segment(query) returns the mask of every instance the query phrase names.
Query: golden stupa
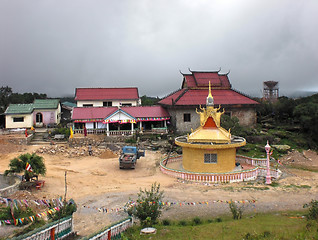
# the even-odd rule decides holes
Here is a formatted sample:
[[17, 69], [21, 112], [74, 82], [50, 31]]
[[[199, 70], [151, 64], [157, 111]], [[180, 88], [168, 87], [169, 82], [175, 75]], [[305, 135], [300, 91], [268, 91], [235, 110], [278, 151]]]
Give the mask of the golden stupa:
[[224, 111], [220, 112], [220, 108], [214, 108], [214, 100], [211, 92], [211, 88], [209, 83], [209, 91], [206, 103], [206, 108], [199, 107], [201, 111], [195, 110], [200, 116], [200, 126], [195, 131], [191, 130], [191, 134], [187, 135], [187, 137], [179, 137], [174, 140], [176, 144], [182, 147], [183, 152], [182, 156], [183, 168], [188, 171], [195, 172], [219, 173], [230, 172], [235, 169], [236, 153], [236, 148], [246, 145], [245, 139], [240, 137], [232, 136], [230, 132], [220, 126], [221, 117]]
[[231, 143], [231, 133], [220, 126], [221, 116], [224, 112], [219, 112], [220, 108], [214, 108], [214, 100], [211, 91], [210, 82], [209, 84], [209, 93], [206, 102], [206, 109], [200, 106], [201, 112], [196, 111], [200, 116], [200, 127], [198, 128], [188, 136], [188, 142], [199, 142], [220, 143]]

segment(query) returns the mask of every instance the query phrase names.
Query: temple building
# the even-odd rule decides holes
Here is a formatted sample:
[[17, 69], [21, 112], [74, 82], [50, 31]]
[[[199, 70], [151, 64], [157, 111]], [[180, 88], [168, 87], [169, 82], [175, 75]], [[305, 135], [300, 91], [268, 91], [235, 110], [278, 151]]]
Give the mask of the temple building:
[[175, 140], [176, 144], [182, 147], [183, 152], [182, 157], [183, 166], [184, 170], [194, 172], [202, 172], [221, 173], [234, 171], [236, 166], [235, 164], [236, 160], [236, 148], [246, 145], [245, 139], [240, 137], [232, 136], [229, 131], [220, 126], [221, 115], [226, 111], [220, 111], [220, 107], [216, 108], [214, 106], [214, 99], [211, 93], [211, 88], [209, 85], [209, 93], [206, 99], [206, 108], [199, 107], [201, 111], [196, 110], [200, 120], [200, 125], [194, 132], [191, 128], [191, 133], [186, 137], [180, 137]]
[[194, 110], [201, 105], [205, 105], [206, 94], [209, 86], [209, 81], [211, 84], [211, 92], [214, 98], [214, 103], [226, 109], [225, 115], [226, 114], [232, 117], [236, 117], [239, 119], [239, 123], [243, 126], [255, 126], [256, 122], [256, 107], [258, 103], [247, 96], [233, 89], [229, 80], [228, 73], [224, 74], [220, 73], [220, 71], [191, 71], [189, 68], [190, 74], [181, 73], [183, 77], [183, 81], [180, 89], [170, 94], [159, 102], [160, 105], [167, 109], [171, 117], [171, 125], [179, 132], [187, 132], [189, 129], [198, 127], [199, 117]]

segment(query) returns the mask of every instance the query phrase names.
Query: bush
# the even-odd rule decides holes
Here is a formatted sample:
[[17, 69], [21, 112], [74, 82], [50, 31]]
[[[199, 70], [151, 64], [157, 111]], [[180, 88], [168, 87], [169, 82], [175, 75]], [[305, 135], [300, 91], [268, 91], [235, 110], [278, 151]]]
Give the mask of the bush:
[[65, 217], [70, 216], [75, 212], [77, 211], [77, 206], [73, 199], [71, 199], [67, 202], [68, 203], [64, 202], [64, 206], [58, 211], [55, 213], [51, 215], [49, 215], [49, 219], [50, 218], [54, 221], [58, 220]]
[[202, 220], [198, 217], [194, 217], [196, 218], [193, 218], [193, 223], [194, 225], [198, 225], [202, 224]]
[[53, 136], [57, 134], [64, 134], [66, 138], [69, 138], [70, 134], [70, 128], [64, 128], [60, 127], [56, 129], [55, 129], [52, 131], [51, 136]]
[[216, 218], [216, 222], [222, 222], [223, 221], [222, 218]]
[[235, 202], [231, 201], [230, 200], [229, 207], [231, 212], [234, 220], [237, 220], [242, 218], [243, 210], [243, 206], [239, 207]]
[[128, 143], [133, 144], [137, 143], [137, 140], [136, 139], [132, 137], [133, 138], [129, 138], [125, 139], [125, 143]]
[[[152, 185], [150, 190], [144, 189], [146, 190], [141, 190], [141, 188], [138, 194], [137, 205], [131, 207], [127, 209], [128, 214], [135, 217], [139, 219], [142, 226], [149, 226], [156, 223], [157, 219], [159, 218], [161, 214], [161, 210], [163, 206], [159, 203], [162, 201], [163, 195], [163, 191], [160, 191], [160, 184], [154, 183]], [[151, 220], [149, 222], [147, 218]]]
[[187, 224], [188, 223], [184, 220], [180, 220], [178, 224], [178, 225], [182, 226], [186, 226]]
[[162, 221], [162, 225], [166, 226], [170, 226], [171, 225], [171, 221], [169, 219], [165, 219]]
[[273, 187], [278, 187], [279, 185], [279, 183], [277, 182], [273, 182], [269, 185]]
[[314, 220], [318, 221], [318, 202], [317, 200], [313, 200], [308, 204], [304, 204], [303, 207], [305, 208], [309, 208], [309, 212], [305, 215], [308, 221], [309, 220]]

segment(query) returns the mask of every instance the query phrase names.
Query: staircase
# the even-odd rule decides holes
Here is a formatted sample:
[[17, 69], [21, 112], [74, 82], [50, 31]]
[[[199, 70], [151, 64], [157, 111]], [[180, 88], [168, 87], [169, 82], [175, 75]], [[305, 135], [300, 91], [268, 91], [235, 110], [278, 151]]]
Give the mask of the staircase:
[[36, 128], [36, 130], [32, 139], [30, 142], [30, 145], [49, 145], [53, 143], [54, 145], [57, 144], [67, 144], [67, 141], [65, 140], [58, 140], [50, 139], [49, 137], [48, 130], [45, 128]]
[[50, 143], [49, 138], [48, 140], [48, 135], [47, 131], [36, 131], [34, 134], [34, 135], [31, 141], [30, 140], [30, 145], [49, 145]]

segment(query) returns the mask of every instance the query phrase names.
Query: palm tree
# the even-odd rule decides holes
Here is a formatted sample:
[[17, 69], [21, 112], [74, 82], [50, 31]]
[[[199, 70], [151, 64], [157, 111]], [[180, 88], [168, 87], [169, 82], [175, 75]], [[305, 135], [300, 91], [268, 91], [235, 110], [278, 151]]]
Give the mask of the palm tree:
[[[46, 172], [46, 168], [44, 162], [43, 157], [39, 156], [35, 153], [31, 154], [29, 153], [25, 153], [27, 154], [22, 154], [18, 157], [11, 160], [9, 165], [10, 169], [5, 171], [4, 174], [5, 175], [16, 173], [20, 173], [20, 172], [24, 171], [24, 177], [26, 181], [30, 181], [31, 178], [40, 174], [44, 176]], [[28, 162], [30, 164], [32, 168], [32, 172], [26, 170], [26, 166]]]

